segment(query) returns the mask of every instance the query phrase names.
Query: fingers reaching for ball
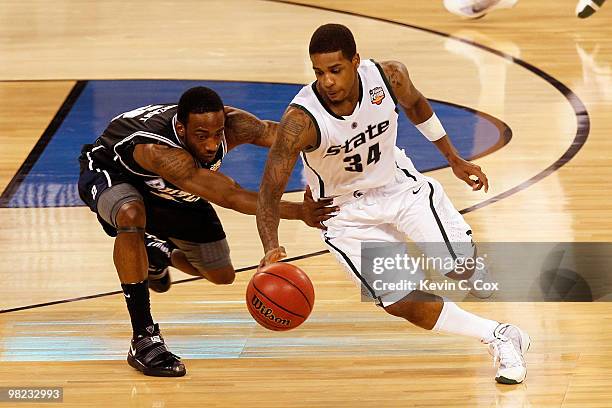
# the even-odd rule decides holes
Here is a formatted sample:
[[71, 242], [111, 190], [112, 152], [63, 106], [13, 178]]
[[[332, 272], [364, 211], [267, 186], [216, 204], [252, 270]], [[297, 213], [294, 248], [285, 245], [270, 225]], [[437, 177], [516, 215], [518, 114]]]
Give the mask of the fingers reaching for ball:
[[259, 269], [265, 266], [279, 261], [287, 256], [284, 246], [279, 246], [281, 247], [274, 248], [266, 252], [266, 253], [260, 262], [258, 268]]

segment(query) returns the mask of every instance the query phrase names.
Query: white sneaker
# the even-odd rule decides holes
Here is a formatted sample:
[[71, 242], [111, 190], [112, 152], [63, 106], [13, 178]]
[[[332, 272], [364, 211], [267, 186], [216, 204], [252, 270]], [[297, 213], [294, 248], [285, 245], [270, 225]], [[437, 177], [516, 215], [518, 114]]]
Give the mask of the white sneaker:
[[519, 384], [525, 379], [527, 370], [524, 356], [529, 348], [530, 344], [530, 337], [524, 332], [516, 326], [508, 324], [499, 324], [493, 333], [494, 339], [488, 343], [489, 348], [489, 352], [494, 358], [494, 365], [499, 362], [499, 366], [495, 378], [498, 383], [505, 384]]
[[481, 299], [486, 299], [492, 296], [494, 292], [490, 287], [493, 286], [488, 284], [492, 282], [491, 277], [488, 271], [487, 267], [479, 269], [475, 268], [473, 275], [466, 281], [471, 288], [469, 293], [475, 297]]
[[465, 18], [476, 19], [483, 17], [488, 13], [496, 9], [511, 8], [515, 6], [518, 0], [474, 0], [470, 1], [462, 0], [444, 0], [444, 7], [450, 12], [454, 14]]
[[583, 19], [589, 17], [600, 9], [600, 7], [604, 4], [606, 0], [579, 0], [576, 6], [576, 10], [575, 10], [577, 17], [578, 17]]

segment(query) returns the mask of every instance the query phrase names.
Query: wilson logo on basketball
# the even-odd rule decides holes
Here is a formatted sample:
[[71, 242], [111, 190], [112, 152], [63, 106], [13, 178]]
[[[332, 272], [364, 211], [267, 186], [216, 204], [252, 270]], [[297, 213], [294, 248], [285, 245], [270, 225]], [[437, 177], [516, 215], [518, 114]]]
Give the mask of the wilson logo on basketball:
[[257, 295], [253, 295], [251, 303], [254, 310], [259, 312], [263, 317], [275, 323], [286, 326], [291, 326], [291, 320], [277, 317], [273, 314], [273, 310], [265, 305], [262, 300], [257, 297]]
[[369, 92], [372, 105], [373, 104], [380, 105], [386, 96], [382, 87], [376, 87], [368, 91]]

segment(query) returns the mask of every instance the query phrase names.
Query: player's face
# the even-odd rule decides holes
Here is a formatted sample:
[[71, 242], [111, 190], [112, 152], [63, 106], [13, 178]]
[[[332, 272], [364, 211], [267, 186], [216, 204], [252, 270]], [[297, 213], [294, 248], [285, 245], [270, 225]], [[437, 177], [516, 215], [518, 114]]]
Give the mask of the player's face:
[[353, 89], [357, 80], [357, 69], [359, 65], [359, 57], [357, 53], [352, 60], [346, 59], [341, 51], [331, 53], [323, 53], [310, 55], [314, 70], [319, 86], [319, 90], [323, 92], [327, 98], [332, 103], [339, 103], [345, 100]]
[[201, 162], [207, 163], [213, 160], [224, 136], [224, 132], [225, 112], [222, 110], [217, 112], [197, 113], [190, 113], [187, 125], [184, 128], [185, 138], [186, 144], [192, 154]]

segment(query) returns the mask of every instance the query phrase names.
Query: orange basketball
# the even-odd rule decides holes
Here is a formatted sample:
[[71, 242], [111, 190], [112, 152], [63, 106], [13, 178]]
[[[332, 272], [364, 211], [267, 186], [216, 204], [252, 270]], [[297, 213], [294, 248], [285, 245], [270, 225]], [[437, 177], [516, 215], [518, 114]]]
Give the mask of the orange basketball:
[[260, 325], [270, 330], [283, 331], [292, 329], [303, 323], [308, 317], [314, 305], [314, 289], [312, 283], [306, 274], [296, 266], [286, 263], [273, 263], [261, 269], [254, 274], [248, 285], [246, 293], [246, 301], [249, 312]]

